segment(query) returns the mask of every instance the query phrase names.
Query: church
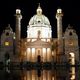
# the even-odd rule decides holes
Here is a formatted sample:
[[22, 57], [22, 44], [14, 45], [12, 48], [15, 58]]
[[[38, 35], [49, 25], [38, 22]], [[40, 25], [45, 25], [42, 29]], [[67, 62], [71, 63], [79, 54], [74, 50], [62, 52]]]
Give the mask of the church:
[[20, 9], [16, 9], [16, 15], [15, 13], [16, 20], [15, 18], [16, 22], [15, 31], [14, 33], [10, 25], [8, 25], [1, 35], [0, 38], [0, 62], [31, 62], [50, 62], [63, 63], [68, 62], [70, 64], [74, 65], [79, 62], [79, 52], [78, 35], [77, 36], [76, 31], [71, 27], [73, 26], [68, 25], [68, 26], [65, 31], [66, 32], [63, 32], [63, 28], [62, 21], [63, 14], [62, 9], [57, 9], [56, 15], [55, 17], [57, 21], [57, 36], [56, 38], [52, 38], [52, 27], [49, 20], [43, 13], [41, 6], [39, 5], [36, 11], [36, 14], [32, 16], [27, 26], [27, 37], [23, 39], [22, 37], [21, 39], [21, 22], [22, 16], [21, 11]]

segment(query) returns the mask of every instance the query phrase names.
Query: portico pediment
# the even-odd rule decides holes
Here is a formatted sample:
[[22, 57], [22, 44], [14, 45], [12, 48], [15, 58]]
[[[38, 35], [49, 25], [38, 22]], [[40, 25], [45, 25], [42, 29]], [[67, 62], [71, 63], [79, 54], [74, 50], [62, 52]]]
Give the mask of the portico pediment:
[[50, 43], [48, 42], [46, 42], [41, 40], [37, 40], [33, 42], [28, 42], [26, 46], [29, 47], [33, 47], [37, 48], [37, 47], [41, 48], [45, 47], [46, 48], [51, 47]]

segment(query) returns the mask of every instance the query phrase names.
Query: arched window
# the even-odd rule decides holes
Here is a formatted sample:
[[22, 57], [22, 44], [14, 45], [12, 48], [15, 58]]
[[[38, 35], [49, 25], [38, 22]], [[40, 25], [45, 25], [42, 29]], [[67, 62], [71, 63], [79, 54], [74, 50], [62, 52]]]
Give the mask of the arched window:
[[7, 31], [6, 36], [9, 36], [9, 33]]
[[40, 38], [41, 32], [39, 29], [38, 31], [37, 35], [38, 33], [38, 38]]
[[72, 36], [72, 32], [70, 32], [69, 35]]

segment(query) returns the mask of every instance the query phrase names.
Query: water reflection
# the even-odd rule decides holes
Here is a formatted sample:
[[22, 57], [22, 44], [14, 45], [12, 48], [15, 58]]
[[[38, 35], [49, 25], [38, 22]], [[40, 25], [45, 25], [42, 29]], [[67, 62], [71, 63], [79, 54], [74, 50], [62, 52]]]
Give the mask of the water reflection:
[[72, 67], [68, 68], [62, 67], [56, 67], [55, 69], [51, 70], [25, 70], [27, 69], [21, 70], [9, 70], [7, 67], [2, 70], [0, 70], [0, 80], [80, 80], [79, 77], [78, 68]]
[[71, 67], [70, 70], [70, 74], [69, 72], [70, 76], [70, 80], [75, 80], [75, 74], [76, 76], [75, 71], [75, 67]]

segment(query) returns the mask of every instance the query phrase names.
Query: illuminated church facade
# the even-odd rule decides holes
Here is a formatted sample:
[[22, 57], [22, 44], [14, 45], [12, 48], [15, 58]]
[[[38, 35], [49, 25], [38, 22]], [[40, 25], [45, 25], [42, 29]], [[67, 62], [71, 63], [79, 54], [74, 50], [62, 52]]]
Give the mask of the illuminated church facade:
[[56, 17], [57, 23], [57, 38], [52, 38], [52, 25], [51, 27], [49, 19], [46, 16], [42, 14], [42, 10], [40, 6], [41, 5], [39, 5], [36, 11], [36, 14], [32, 17], [31, 18], [27, 27], [27, 37], [24, 39], [21, 38], [21, 20], [22, 18], [21, 11], [20, 9], [16, 9], [16, 15], [15, 13], [16, 21], [16, 27], [15, 34], [13, 31], [11, 27], [10, 26], [10, 25], [4, 30], [1, 36], [0, 41], [0, 62], [8, 61], [15, 62], [19, 61], [19, 62], [23, 61], [24, 63], [24, 61], [29, 62], [57, 62], [61, 63], [64, 62], [68, 62], [74, 65], [77, 62], [79, 62], [79, 50], [78, 39], [78, 35], [77, 35], [75, 30], [69, 25], [66, 29], [64, 33], [63, 34], [62, 26], [63, 28], [62, 23], [62, 18], [63, 16], [62, 9], [57, 9]]

